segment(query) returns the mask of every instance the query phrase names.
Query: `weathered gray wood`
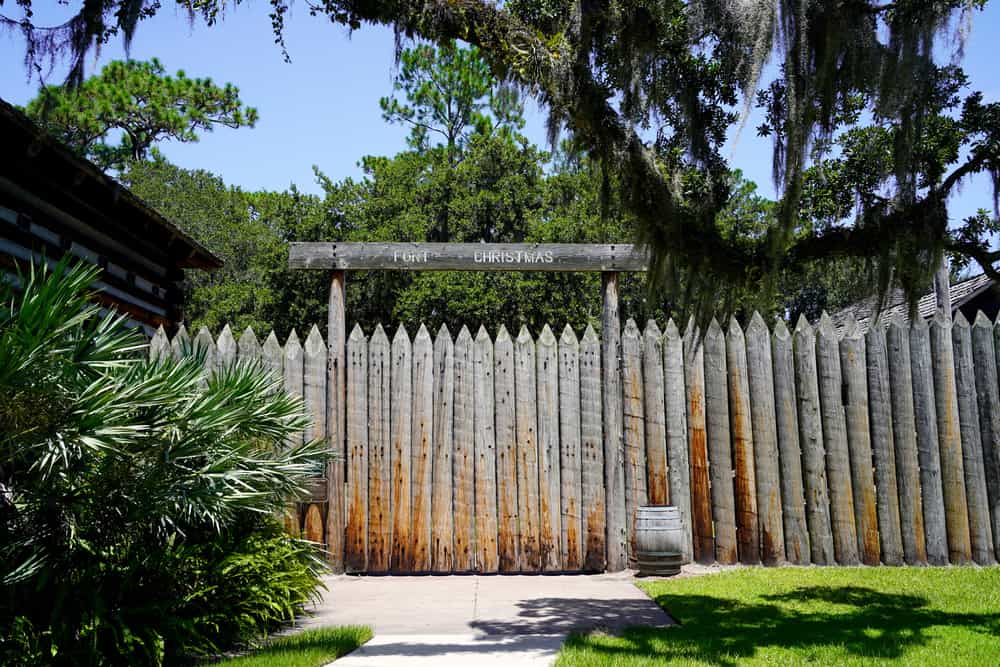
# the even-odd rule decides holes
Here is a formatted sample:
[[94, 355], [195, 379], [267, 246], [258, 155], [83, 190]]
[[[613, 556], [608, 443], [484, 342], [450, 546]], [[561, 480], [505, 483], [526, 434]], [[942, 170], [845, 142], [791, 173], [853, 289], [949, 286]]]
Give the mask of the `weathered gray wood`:
[[878, 565], [881, 561], [871, 438], [868, 410], [869, 402], [865, 345], [854, 318], [849, 315], [840, 344], [840, 359], [842, 375], [842, 392], [846, 422], [852, 487], [859, 557], [865, 565]]
[[798, 403], [795, 381], [795, 365], [791, 335], [783, 320], [777, 318], [771, 340], [776, 435], [779, 458], [785, 555], [788, 561], [794, 564], [804, 565], [810, 563], [810, 548], [809, 531], [806, 518], [806, 503], [803, 479], [803, 468], [799, 437]]
[[[393, 440], [392, 435], [392, 404], [391, 381], [392, 355], [389, 341], [380, 323], [370, 338], [368, 350], [368, 485], [368, 573], [388, 573], [391, 564], [392, 544], [392, 514], [391, 493]], [[318, 330], [315, 326], [307, 339], [307, 369], [310, 349], [314, 337], [320, 347], [324, 344]], [[323, 410], [316, 414], [325, 414], [325, 345], [323, 363], [319, 377], [324, 377]]]
[[636, 559], [635, 527], [636, 508], [647, 504], [645, 440], [642, 362], [642, 344], [639, 331], [634, 320], [628, 319], [621, 341], [622, 360], [623, 416], [623, 432], [625, 452], [625, 479], [626, 527], [628, 534], [628, 552], [630, 563]]
[[209, 330], [203, 326], [195, 337], [192, 346], [196, 355], [202, 355], [202, 362], [206, 376], [214, 372], [217, 367], [216, 363], [217, 351], [215, 343]]
[[618, 295], [618, 274], [613, 272], [602, 273], [602, 319], [601, 323], [603, 410], [607, 542], [607, 569], [612, 572], [624, 570], [627, 565], [628, 530], [625, 494], [625, 456], [623, 430], [620, 323]]
[[981, 435], [985, 473], [995, 551], [995, 557], [1000, 561], [1000, 391], [998, 385], [996, 351], [994, 347], [993, 325], [980, 310], [973, 325], [972, 334]]
[[699, 563], [708, 564], [715, 561], [715, 538], [712, 518], [705, 404], [705, 380], [704, 349], [699, 332], [690, 319], [683, 338], [686, 399], [686, 415], [690, 456], [693, 556]]
[[735, 564], [738, 559], [735, 499], [733, 485], [734, 473], [731, 450], [731, 436], [728, 393], [728, 379], [725, 335], [714, 317], [704, 338], [704, 369], [706, 425], [712, 506], [712, 515], [714, 523], [716, 560], [723, 564]]
[[[262, 357], [262, 349], [258, 339], [252, 327], [248, 326], [241, 335], [238, 341], [238, 359], [242, 362], [261, 363]], [[325, 414], [323, 421], [325, 425]]]
[[436, 572], [449, 572], [453, 569], [454, 551], [453, 479], [454, 385], [454, 344], [446, 325], [442, 324], [435, 339], [433, 349], [433, 449], [431, 515], [431, 569]]
[[952, 336], [958, 408], [959, 408], [961, 441], [972, 559], [980, 565], [994, 564], [994, 545], [990, 517], [980, 426], [970, 326], [961, 312], [956, 312], [953, 322]]
[[584, 568], [584, 555], [582, 509], [581, 397], [580, 348], [578, 340], [572, 328], [567, 323], [558, 342], [559, 424], [561, 536], [560, 543], [561, 568], [566, 571], [578, 571]]
[[950, 315], [939, 310], [931, 322], [930, 330], [935, 407], [937, 417], [942, 486], [945, 509], [946, 526], [950, 563], [955, 564], [967, 563], [971, 558], [972, 554], [962, 448]]
[[[346, 430], [348, 458], [347, 479], [348, 498], [345, 545], [345, 571], [350, 572], [363, 572], [367, 570], [368, 539], [368, 482], [369, 472], [368, 449], [368, 344], [360, 326], [355, 325], [347, 341], [347, 390], [346, 397], [347, 419]], [[286, 345], [286, 351], [291, 345], [291, 339]]]
[[646, 479], [647, 502], [652, 505], [670, 505], [670, 490], [666, 441], [666, 425], [662, 333], [654, 321], [649, 319], [642, 337], [642, 374], [644, 394]]
[[284, 380], [284, 352], [274, 332], [272, 330], [267, 337], [262, 347], [262, 362], [263, 366], [272, 376], [276, 380], [283, 384]]
[[693, 552], [691, 490], [691, 474], [688, 445], [688, 432], [685, 389], [683, 339], [674, 321], [670, 318], [665, 327], [662, 342], [662, 357], [664, 381], [665, 428], [668, 468], [668, 503], [678, 508], [682, 516], [684, 538], [683, 553], [686, 563], [694, 558]]
[[902, 542], [905, 562], [910, 565], [926, 563], [927, 557], [918, 450], [910, 349], [910, 333], [907, 325], [898, 317], [890, 321], [886, 331], [886, 341], [889, 365], [890, 395], [892, 406], [892, 429], [895, 454]]
[[539, 545], [542, 569], [546, 571], [559, 571], [561, 567], [561, 534], [559, 402], [558, 354], [556, 340], [549, 326], [545, 324], [536, 344], [538, 456], [539, 480]]
[[149, 357], [151, 361], [158, 361], [162, 359], [166, 359], [170, 354], [170, 342], [163, 325], [159, 326], [149, 344]]
[[496, 474], [498, 513], [498, 552], [500, 572], [516, 572], [519, 566], [518, 485], [518, 442], [517, 438], [514, 347], [510, 335], [502, 325], [497, 334], [494, 347], [495, 369], [494, 380], [495, 396], [496, 460]]
[[454, 570], [461, 572], [473, 571], [476, 565], [475, 524], [476, 511], [475, 492], [475, 430], [474, 413], [475, 371], [473, 341], [469, 329], [463, 325], [456, 339], [454, 349], [454, 423], [453, 432], [454, 452], [453, 456], [454, 484]]
[[584, 531], [584, 569], [591, 571], [603, 571], [606, 563], [606, 509], [604, 451], [602, 430], [601, 343], [592, 327], [588, 325], [581, 340], [580, 351], [580, 414], [581, 448], [582, 511]]
[[433, 438], [434, 369], [432, 337], [422, 324], [414, 340], [412, 353], [413, 367], [413, 392], [411, 458], [411, 510], [412, 516], [411, 539], [411, 569], [415, 572], [426, 572], [432, 569], [432, 508], [434, 443]]
[[410, 531], [412, 523], [411, 492], [412, 438], [412, 345], [406, 329], [400, 324], [393, 338], [391, 350], [391, 375], [390, 379], [391, 401], [390, 414], [391, 454], [391, 498], [392, 534], [390, 571], [402, 573], [410, 571], [412, 540]]
[[486, 329], [481, 326], [477, 333], [474, 345], [474, 378], [473, 385], [475, 480], [475, 527], [476, 567], [479, 572], [494, 573], [499, 569], [498, 549], [497, 478], [498, 467], [496, 432], [494, 426], [495, 405], [494, 400], [494, 348]]
[[912, 378], [914, 410], [925, 534], [926, 559], [933, 565], [944, 565], [948, 563], [948, 550], [938, 437], [929, 331], [926, 322], [918, 317], [909, 329], [911, 372]]
[[309, 332], [304, 349], [303, 364], [303, 397], [308, 411], [311, 417], [311, 422], [305, 433], [305, 439], [311, 440], [324, 438], [326, 433], [327, 369], [327, 360], [326, 347], [318, 327], [314, 325]]
[[838, 565], [854, 565], [859, 562], [857, 533], [845, 413], [843, 402], [843, 384], [837, 336], [829, 316], [824, 312], [817, 329], [816, 344], [817, 368], [823, 435], [826, 452], [827, 473], [829, 490], [831, 525], [833, 532], [835, 554]]
[[756, 495], [760, 541], [760, 559], [766, 565], [774, 565], [785, 561], [785, 541], [782, 516], [782, 505], [779, 470], [779, 455], [776, 422], [773, 367], [770, 334], [763, 318], [755, 311], [745, 331], [746, 374], [749, 391], [750, 419], [752, 428]]
[[188, 332], [185, 325], [181, 324], [178, 329], [171, 342], [171, 354], [175, 361], [179, 361], [184, 357], [190, 354], [192, 347], [192, 343]]
[[[285, 391], [301, 399], [304, 395], [304, 352], [296, 331], [292, 329], [287, 339], [283, 349], [284, 356], [283, 361], [284, 385]], [[294, 442], [301, 442], [304, 437], [304, 432], [300, 432], [295, 438]]]
[[649, 258], [630, 244], [578, 244], [458, 243], [345, 243], [292, 242], [289, 248], [289, 266], [293, 269], [385, 270], [430, 271], [593, 271], [646, 271]]
[[542, 562], [540, 545], [539, 476], [537, 425], [536, 361], [535, 344], [526, 327], [522, 326], [514, 345], [516, 420], [517, 458], [517, 496], [519, 548], [519, 570], [525, 572], [540, 572]]
[[729, 410], [732, 433], [735, 499], [738, 553], [740, 561], [745, 564], [756, 564], [760, 562], [760, 534], [758, 520], [754, 448], [745, 341], [745, 336], [734, 315], [730, 320], [726, 340], [726, 360], [729, 395]]
[[[890, 375], [885, 331], [881, 325], [869, 329], [866, 335], [866, 376], [868, 388], [868, 408], [873, 460], [881, 559], [886, 565], [903, 565], [904, 553], [900, 520], [899, 493], [897, 482], [897, 466], [894, 448]], [[905, 390], [911, 391], [908, 385]]]
[[834, 545], [831, 524], [824, 443], [816, 362], [816, 344], [814, 330], [801, 315], [794, 332], [793, 349], [795, 368], [795, 380], [798, 402], [798, 418], [809, 537], [811, 563], [818, 565], [831, 565], [835, 563]]
[[345, 273], [341, 271], [332, 271], [328, 302], [327, 352], [328, 356], [327, 438], [329, 445], [331, 459], [327, 466], [327, 488], [328, 508], [326, 519], [327, 556], [332, 572], [337, 573], [343, 572], [343, 564], [346, 512], [346, 442], [345, 438], [346, 410], [345, 396], [346, 388], [346, 320]]
[[229, 324], [225, 324], [216, 342], [216, 349], [217, 351], [215, 368], [217, 372], [231, 367], [236, 360], [237, 356], [237, 344]]

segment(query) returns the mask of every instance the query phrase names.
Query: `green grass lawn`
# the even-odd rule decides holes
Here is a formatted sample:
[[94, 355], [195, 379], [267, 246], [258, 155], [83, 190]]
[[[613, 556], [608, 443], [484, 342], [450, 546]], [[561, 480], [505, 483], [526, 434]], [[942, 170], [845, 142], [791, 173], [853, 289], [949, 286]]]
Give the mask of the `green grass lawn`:
[[372, 633], [370, 628], [362, 626], [344, 626], [306, 630], [296, 634], [276, 638], [261, 649], [250, 654], [220, 663], [227, 667], [320, 667], [355, 649], [371, 639]]
[[629, 667], [661, 665], [840, 665], [987, 666], [1000, 665], [1000, 567], [920, 568], [789, 568], [743, 569], [689, 579], [642, 582], [638, 585], [682, 624], [666, 629], [632, 628], [615, 637], [599, 633], [570, 636], [560, 654], [556, 667]]

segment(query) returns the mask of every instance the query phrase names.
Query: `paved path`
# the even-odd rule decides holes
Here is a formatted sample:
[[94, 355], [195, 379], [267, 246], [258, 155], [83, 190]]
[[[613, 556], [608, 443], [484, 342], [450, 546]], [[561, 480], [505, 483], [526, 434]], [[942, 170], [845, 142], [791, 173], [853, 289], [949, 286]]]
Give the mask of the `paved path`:
[[538, 666], [551, 664], [566, 634], [572, 630], [617, 629], [630, 625], [668, 626], [671, 618], [634, 585], [629, 574], [590, 575], [365, 577], [343, 576], [326, 578], [328, 590], [304, 626], [358, 624], [372, 625], [376, 637], [358, 651], [336, 662], [336, 667], [416, 667], [427, 665], [510, 665]]

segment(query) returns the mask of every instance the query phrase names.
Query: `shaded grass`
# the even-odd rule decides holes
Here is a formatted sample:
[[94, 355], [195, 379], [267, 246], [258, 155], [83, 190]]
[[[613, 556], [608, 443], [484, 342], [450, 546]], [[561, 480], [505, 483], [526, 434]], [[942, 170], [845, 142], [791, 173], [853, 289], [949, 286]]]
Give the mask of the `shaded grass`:
[[688, 579], [644, 582], [638, 585], [682, 625], [666, 629], [630, 628], [617, 637], [598, 633], [570, 635], [556, 664], [560, 667], [631, 667], [659, 665], [904, 665], [979, 666], [1000, 664], [1000, 567], [922, 568], [789, 568], [748, 568]]
[[352, 651], [372, 638], [372, 630], [365, 626], [342, 626], [310, 629], [291, 635], [277, 637], [262, 648], [248, 655], [235, 658], [221, 663], [228, 667], [320, 667]]

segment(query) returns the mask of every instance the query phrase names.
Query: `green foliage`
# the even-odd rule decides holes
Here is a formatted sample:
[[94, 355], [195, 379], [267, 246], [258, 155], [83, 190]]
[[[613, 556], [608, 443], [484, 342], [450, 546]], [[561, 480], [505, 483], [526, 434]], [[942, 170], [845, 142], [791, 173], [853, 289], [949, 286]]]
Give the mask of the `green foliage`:
[[124, 328], [122, 316], [104, 314], [87, 298], [97, 267], [68, 268], [64, 261], [52, 271], [33, 268], [17, 291], [5, 285], [0, 293], [0, 658], [4, 664], [159, 664], [164, 658], [192, 652], [214, 651], [234, 641], [246, 641], [290, 616], [318, 584], [319, 560], [268, 525], [289, 499], [304, 494], [308, 478], [323, 468], [322, 443], [287, 444], [308, 422], [302, 401], [283, 392], [281, 382], [256, 365], [238, 364], [204, 377], [201, 359], [147, 361], [142, 334]]
[[[166, 75], [164, 67], [156, 58], [148, 62], [132, 61], [114, 61], [105, 66], [99, 75], [88, 78], [77, 87], [45, 86], [27, 106], [26, 113], [61, 141], [105, 169], [122, 169], [130, 163], [147, 158], [154, 143], [166, 140], [197, 142], [200, 132], [210, 132], [217, 126], [236, 128], [255, 125], [258, 115], [254, 108], [244, 106], [239, 96], [239, 89], [230, 84], [220, 87], [208, 79], [189, 79], [182, 70], [174, 76]], [[119, 144], [112, 143], [116, 134], [120, 134]]]
[[265, 646], [249, 655], [235, 658], [226, 662], [227, 667], [321, 667], [341, 656], [351, 652], [372, 638], [372, 632], [370, 628], [362, 626], [339, 626], [308, 629], [291, 635], [279, 637], [269, 642]]

